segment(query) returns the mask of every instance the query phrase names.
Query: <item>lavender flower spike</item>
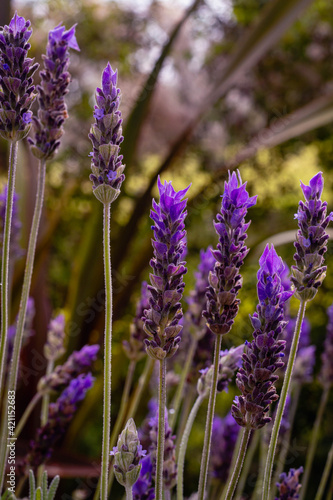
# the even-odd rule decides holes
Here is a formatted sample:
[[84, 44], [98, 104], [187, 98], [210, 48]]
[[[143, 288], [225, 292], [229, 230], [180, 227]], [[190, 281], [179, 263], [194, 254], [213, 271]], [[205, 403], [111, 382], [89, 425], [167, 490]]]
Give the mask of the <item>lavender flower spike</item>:
[[280, 479], [281, 483], [276, 483], [279, 491], [279, 496], [274, 498], [277, 500], [291, 500], [298, 499], [299, 497], [298, 493], [301, 487], [299, 480], [299, 476], [303, 473], [303, 467], [296, 470], [294, 469], [290, 469], [288, 475], [285, 473], [281, 474]]
[[51, 361], [57, 360], [65, 351], [64, 345], [65, 333], [65, 319], [63, 314], [57, 315], [57, 317], [50, 321], [47, 334], [47, 338], [46, 342], [44, 346], [44, 352], [45, 358]]
[[243, 365], [237, 374], [236, 383], [243, 394], [236, 398], [232, 407], [232, 414], [239, 425], [252, 429], [259, 429], [272, 420], [267, 415], [270, 404], [278, 399], [274, 383], [279, 377], [273, 374], [284, 364], [282, 359], [286, 341], [278, 339], [286, 326], [284, 319], [284, 305], [294, 292], [284, 290], [281, 278], [284, 268], [284, 264], [272, 245], [270, 249], [267, 245], [259, 261], [258, 282], [257, 288], [259, 301], [256, 312], [250, 318], [254, 331], [253, 335], [254, 339], [246, 345], [246, 351], [243, 355]]
[[154, 255], [150, 262], [153, 272], [150, 276], [151, 286], [147, 286], [150, 293], [149, 303], [151, 307], [145, 311], [145, 331], [153, 340], [145, 339], [147, 353], [154, 359], [162, 360], [168, 357], [172, 357], [178, 349], [182, 327], [179, 322], [183, 315], [180, 302], [185, 285], [183, 281], [183, 276], [187, 271], [186, 264], [182, 259], [186, 248], [184, 220], [187, 214], [185, 210], [187, 199], [182, 200], [190, 186], [176, 193], [170, 182], [161, 183], [158, 177], [158, 186], [160, 194], [160, 203], [153, 202], [153, 209], [149, 215], [153, 222], [154, 240], [152, 240]]
[[214, 222], [215, 229], [220, 238], [216, 250], [212, 252], [216, 260], [214, 271], [210, 273], [209, 280], [210, 285], [207, 292], [207, 310], [203, 314], [211, 331], [216, 334], [225, 334], [229, 332], [237, 315], [240, 302], [237, 295], [242, 286], [242, 279], [239, 270], [249, 250], [244, 243], [247, 237], [246, 232], [251, 222], [245, 224], [245, 217], [249, 208], [255, 205], [257, 196], [249, 197], [246, 187], [246, 183], [242, 183], [239, 171], [237, 176], [235, 172], [229, 174], [229, 180], [225, 184], [225, 190], [222, 196], [221, 212], [217, 216], [217, 222]]
[[306, 202], [300, 201], [298, 211], [295, 217], [298, 221], [299, 229], [296, 236], [296, 241], [294, 244], [296, 251], [294, 258], [296, 265], [292, 267], [293, 276], [291, 279], [296, 290], [295, 296], [300, 300], [312, 300], [316, 294], [318, 289], [326, 275], [326, 266], [324, 266], [324, 254], [327, 250], [327, 241], [329, 237], [325, 230], [333, 217], [332, 211], [327, 217], [327, 203], [321, 201], [320, 197], [323, 190], [324, 180], [321, 172], [320, 172], [310, 180], [310, 185], [306, 186], [301, 181], [301, 185]]
[[48, 458], [51, 456], [55, 443], [64, 433], [68, 424], [73, 417], [77, 409], [77, 405], [79, 401], [83, 400], [86, 394], [87, 390], [93, 386], [94, 379], [90, 373], [85, 375], [81, 374], [70, 382], [69, 386], [64, 390], [55, 403], [49, 404], [48, 419], [46, 425], [38, 429], [36, 439], [30, 443], [31, 449], [25, 460], [26, 469], [33, 468], [34, 470]]
[[64, 26], [59, 25], [49, 32], [46, 55], [43, 55], [44, 63], [44, 70], [40, 72], [41, 81], [41, 85], [37, 86], [39, 107], [38, 118], [33, 117], [34, 139], [28, 138], [32, 152], [37, 158], [46, 160], [52, 158], [56, 152], [60, 144], [60, 139], [63, 134], [63, 130], [62, 126], [65, 120], [68, 116], [64, 97], [68, 92], [68, 88], [71, 78], [70, 74], [67, 70], [69, 65], [69, 48], [80, 50], [75, 37], [75, 24], [70, 30], [66, 31]]
[[23, 139], [28, 133], [31, 125], [32, 115], [30, 108], [36, 96], [34, 92], [33, 75], [39, 66], [33, 59], [26, 57], [30, 48], [28, 41], [32, 33], [30, 21], [27, 21], [16, 13], [9, 24], [0, 29], [0, 135], [7, 140], [16, 141]]
[[120, 145], [123, 141], [122, 130], [122, 120], [119, 108], [121, 97], [121, 93], [119, 88], [117, 88], [117, 70], [114, 72], [109, 62], [103, 72], [102, 79], [102, 88], [97, 88], [95, 96], [96, 102], [94, 114], [95, 122], [91, 128], [89, 136], [93, 146], [93, 150], [90, 154], [92, 159], [91, 164], [92, 173], [89, 178], [93, 181], [93, 191], [95, 195], [103, 204], [112, 202], [119, 196], [121, 184], [125, 178], [123, 172], [125, 167], [122, 163], [123, 156], [119, 155]]

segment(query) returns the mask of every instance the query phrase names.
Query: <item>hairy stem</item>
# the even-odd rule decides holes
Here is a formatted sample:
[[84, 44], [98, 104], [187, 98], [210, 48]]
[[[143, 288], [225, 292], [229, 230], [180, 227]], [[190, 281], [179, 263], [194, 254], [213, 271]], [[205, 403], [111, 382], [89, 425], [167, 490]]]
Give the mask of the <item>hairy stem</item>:
[[215, 409], [216, 396], [218, 372], [219, 364], [220, 352], [222, 337], [221, 335], [216, 335], [214, 357], [214, 367], [212, 384], [210, 392], [206, 423], [203, 452], [202, 455], [200, 473], [198, 493], [198, 500], [204, 500], [209, 462], [210, 454], [211, 439], [213, 420]]
[[302, 487], [300, 493], [300, 500], [304, 499], [311, 472], [311, 470], [316, 449], [318, 443], [319, 433], [323, 415], [327, 404], [329, 393], [330, 386], [326, 386], [323, 391], [315, 422], [313, 428], [311, 436], [310, 444], [307, 452], [306, 461], [304, 470], [304, 474], [302, 478]]
[[156, 475], [155, 496], [156, 500], [163, 500], [163, 471], [164, 455], [165, 433], [165, 419], [166, 397], [166, 360], [164, 359], [159, 361], [159, 407], [158, 430], [157, 452], [156, 461]]
[[181, 440], [184, 431], [186, 426], [187, 421], [197, 393], [195, 386], [189, 386], [188, 390], [186, 393], [182, 407], [179, 424], [177, 429], [176, 446], [176, 457], [178, 457]]
[[266, 464], [263, 486], [263, 493], [262, 500], [269, 500], [270, 496], [271, 478], [273, 469], [274, 459], [277, 443], [279, 431], [288, 393], [291, 381], [292, 373], [297, 352], [298, 344], [301, 330], [302, 322], [304, 318], [307, 301], [301, 300], [299, 309], [290, 353], [280, 397], [275, 419], [272, 431]]
[[132, 486], [127, 486], [125, 487], [126, 493], [126, 500], [133, 500]]
[[251, 429], [244, 428], [242, 435], [242, 440], [240, 446], [238, 455], [231, 479], [228, 488], [225, 498], [225, 500], [232, 500], [237, 484], [242, 468], [251, 434]]
[[253, 437], [250, 444], [246, 457], [243, 468], [240, 475], [239, 480], [236, 491], [236, 498], [241, 498], [246, 482], [250, 469], [253, 463], [254, 456], [259, 444], [260, 432], [256, 432]]
[[7, 336], [9, 317], [9, 262], [10, 248], [11, 226], [13, 207], [13, 203], [15, 187], [15, 181], [17, 158], [18, 142], [11, 142], [10, 146], [9, 163], [8, 178], [6, 208], [4, 226], [1, 274], [1, 326], [0, 349], [0, 403], [2, 398], [2, 394], [4, 389], [4, 378], [7, 352]]
[[111, 376], [112, 336], [112, 284], [111, 263], [110, 240], [110, 203], [104, 204], [103, 211], [104, 216], [103, 221], [103, 248], [106, 300], [105, 305], [105, 322], [104, 345], [104, 375], [103, 398], [103, 433], [102, 452], [101, 475], [101, 500], [106, 500], [108, 497], [108, 475], [110, 456], [110, 439], [111, 417]]
[[177, 485], [177, 500], [183, 500], [183, 487], [184, 469], [184, 465], [187, 446], [192, 427], [198, 411], [204, 398], [203, 396], [198, 396], [193, 406], [189, 416], [183, 433], [179, 451], [177, 467], [178, 472]]
[[333, 463], [333, 442], [330, 449], [330, 450], [328, 454], [327, 459], [325, 466], [324, 471], [322, 475], [318, 490], [316, 494], [315, 500], [321, 500], [323, 496], [326, 484], [329, 477], [330, 471], [332, 467]]
[[190, 369], [197, 344], [197, 340], [192, 337], [190, 347], [188, 351], [184, 369], [182, 370], [181, 379], [178, 385], [177, 384], [177, 388], [172, 405], [173, 412], [170, 417], [169, 422], [170, 428], [174, 431], [181, 403], [183, 396], [185, 383]]

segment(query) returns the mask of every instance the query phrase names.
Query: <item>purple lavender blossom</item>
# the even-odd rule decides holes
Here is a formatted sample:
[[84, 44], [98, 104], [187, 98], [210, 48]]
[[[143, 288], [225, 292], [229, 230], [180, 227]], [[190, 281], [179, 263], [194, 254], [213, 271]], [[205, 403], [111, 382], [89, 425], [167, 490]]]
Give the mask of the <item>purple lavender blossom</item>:
[[243, 365], [237, 374], [236, 383], [243, 394], [236, 398], [232, 407], [232, 414], [239, 425], [252, 429], [257, 429], [262, 427], [272, 419], [267, 416], [270, 404], [278, 399], [274, 383], [279, 377], [273, 373], [284, 365], [282, 359], [285, 346], [285, 340], [278, 340], [286, 325], [284, 318], [284, 305], [294, 292], [284, 291], [281, 281], [281, 274], [285, 268], [281, 258], [277, 254], [272, 244], [271, 248], [267, 245], [259, 261], [258, 282], [257, 288], [259, 301], [256, 312], [250, 317], [252, 325], [255, 330], [253, 334], [254, 340], [246, 345], [246, 351], [243, 355]]
[[134, 361], [138, 361], [143, 358], [145, 354], [144, 341], [145, 335], [143, 319], [144, 312], [149, 306], [149, 300], [148, 285], [146, 281], [143, 281], [141, 288], [141, 295], [136, 308], [136, 314], [130, 327], [130, 336], [129, 341], [123, 341], [123, 348], [126, 354], [129, 359]]
[[43, 376], [40, 380], [38, 386], [38, 391], [54, 391], [59, 392], [70, 385], [72, 379], [76, 378], [81, 374], [91, 369], [91, 365], [96, 359], [99, 348], [99, 345], [86, 345], [79, 351], [74, 351], [63, 365], [57, 365], [53, 372], [51, 374]]
[[54, 361], [58, 359], [65, 351], [64, 345], [65, 333], [65, 318], [63, 314], [58, 315], [58, 316], [51, 320], [48, 327], [47, 338], [46, 342], [44, 346], [44, 354], [46, 359]]
[[70, 381], [69, 385], [62, 393], [55, 402], [49, 405], [48, 420], [46, 424], [38, 430], [35, 440], [30, 442], [30, 450], [24, 461], [26, 472], [30, 469], [36, 470], [38, 466], [51, 456], [55, 443], [64, 433], [69, 423], [72, 419], [77, 409], [77, 404], [85, 397], [87, 390], [93, 386], [94, 379], [90, 373], [86, 375], [82, 374]]
[[[172, 430], [169, 426], [168, 421], [168, 413], [165, 407], [165, 436], [164, 451], [163, 474], [163, 485], [166, 490], [171, 490], [177, 481], [177, 470], [175, 446], [174, 441], [176, 436], [172, 436]], [[151, 445], [149, 449], [153, 470], [152, 474], [155, 480], [156, 468], [157, 438], [158, 438], [158, 410], [153, 418], [150, 419], [150, 435]]]
[[245, 224], [245, 217], [249, 208], [255, 205], [257, 196], [249, 197], [246, 187], [246, 183], [242, 183], [239, 171], [237, 176], [235, 172], [229, 174], [229, 181], [225, 183], [225, 190], [222, 196], [221, 213], [217, 214], [217, 222], [214, 222], [215, 229], [220, 238], [216, 250], [212, 252], [216, 260], [214, 271], [210, 273], [209, 280], [210, 285], [207, 292], [207, 309], [203, 314], [211, 331], [216, 334], [225, 334], [229, 332], [237, 315], [240, 301], [236, 298], [242, 286], [242, 278], [239, 271], [245, 257], [249, 251], [244, 243], [247, 237], [246, 232], [251, 222]]
[[144, 326], [146, 332], [153, 340], [145, 339], [146, 352], [153, 358], [161, 360], [173, 356], [178, 348], [182, 326], [179, 322], [183, 315], [180, 302], [185, 285], [183, 281], [183, 275], [187, 272], [186, 263], [182, 260], [186, 244], [185, 239], [184, 220], [187, 214], [185, 210], [187, 199], [182, 200], [190, 186], [183, 190], [176, 192], [169, 181], [162, 184], [158, 178], [158, 186], [160, 194], [160, 201], [159, 205], [153, 199], [153, 209], [149, 215], [154, 223], [152, 227], [155, 239], [151, 241], [154, 249], [154, 256], [150, 263], [154, 273], [150, 275], [151, 286], [147, 286], [150, 293], [149, 303], [150, 307], [145, 311]]
[[[13, 203], [13, 207], [11, 227], [10, 252], [11, 262], [12, 262], [18, 259], [23, 255], [23, 251], [20, 244], [21, 230], [22, 225], [19, 218], [18, 207], [18, 195], [14, 192]], [[3, 245], [3, 237], [5, 217], [7, 201], [7, 184], [3, 190], [0, 194], [0, 249]]]
[[31, 116], [30, 108], [36, 96], [34, 92], [33, 75], [39, 66], [33, 59], [26, 57], [30, 48], [28, 41], [32, 33], [30, 22], [15, 14], [8, 26], [6, 25], [0, 29], [0, 135], [7, 140], [16, 141], [23, 139], [30, 130]]
[[31, 146], [31, 151], [37, 158], [46, 160], [52, 158], [56, 152], [60, 144], [60, 139], [63, 134], [63, 122], [68, 118], [67, 107], [64, 100], [64, 96], [68, 93], [68, 88], [71, 78], [70, 74], [67, 70], [69, 65], [69, 48], [80, 51], [75, 36], [75, 24], [70, 30], [66, 31], [64, 26], [59, 25], [49, 32], [46, 55], [43, 55], [44, 63], [44, 70], [40, 72], [41, 81], [41, 85], [37, 86], [39, 107], [38, 118], [33, 117], [34, 139], [29, 138], [28, 140]]
[[96, 197], [103, 203], [110, 203], [116, 199], [120, 193], [120, 188], [125, 177], [123, 173], [125, 166], [122, 164], [123, 156], [119, 155], [120, 145], [123, 141], [122, 130], [122, 120], [119, 108], [121, 97], [121, 93], [119, 88], [117, 88], [117, 70], [114, 72], [109, 62], [103, 72], [102, 79], [102, 88], [97, 88], [95, 96], [96, 102], [94, 114], [95, 122], [90, 131], [89, 137], [93, 146], [91, 166], [92, 172], [90, 178], [93, 182], [93, 191]]
[[300, 498], [298, 494], [301, 487], [299, 480], [299, 476], [303, 473], [303, 467], [296, 470], [294, 469], [290, 469], [288, 475], [286, 473], [282, 473], [280, 477], [280, 483], [276, 483], [279, 491], [279, 496], [274, 498], [277, 500], [291, 500]]
[[324, 348], [323, 352], [321, 356], [322, 363], [321, 370], [319, 376], [319, 380], [323, 387], [329, 389], [333, 383], [333, 304], [327, 309], [328, 319], [326, 338], [324, 344]]
[[224, 419], [216, 416], [214, 417], [212, 434], [215, 438], [212, 440], [210, 466], [212, 475], [223, 483], [227, 480], [230, 466], [238, 434], [240, 428], [233, 418], [230, 411]]
[[154, 491], [152, 472], [153, 474], [153, 467], [150, 454], [140, 460], [141, 467], [140, 474], [138, 479], [136, 483], [134, 484], [132, 492], [133, 492], [133, 500], [155, 500], [155, 489]]
[[293, 276], [291, 279], [296, 290], [295, 295], [299, 300], [309, 300], [313, 299], [326, 275], [326, 266], [324, 266], [324, 255], [327, 250], [327, 241], [329, 237], [325, 230], [333, 217], [332, 211], [327, 217], [327, 203], [321, 201], [320, 197], [323, 190], [324, 180], [321, 171], [310, 180], [310, 185], [306, 186], [301, 181], [301, 185], [306, 202], [300, 201], [298, 211], [295, 217], [298, 221], [299, 229], [296, 236], [296, 241], [294, 244], [296, 251], [294, 258], [296, 265], [292, 267]]

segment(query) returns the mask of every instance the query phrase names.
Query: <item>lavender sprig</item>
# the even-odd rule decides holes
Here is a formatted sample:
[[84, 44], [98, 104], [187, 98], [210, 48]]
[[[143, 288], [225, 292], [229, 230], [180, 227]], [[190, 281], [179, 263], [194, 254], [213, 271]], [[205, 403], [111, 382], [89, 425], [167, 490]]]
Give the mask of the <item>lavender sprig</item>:
[[182, 200], [189, 188], [176, 192], [173, 188], [171, 182], [162, 183], [158, 178], [158, 185], [160, 196], [160, 203], [153, 202], [153, 209], [150, 216], [154, 223], [152, 227], [155, 238], [152, 242], [154, 250], [154, 256], [150, 262], [153, 272], [150, 276], [151, 285], [148, 289], [150, 293], [149, 308], [145, 311], [144, 326], [146, 332], [153, 340], [145, 339], [147, 353], [154, 359], [162, 360], [174, 355], [178, 348], [182, 327], [179, 322], [183, 315], [180, 302], [185, 285], [183, 281], [183, 275], [187, 272], [186, 264], [182, 259], [186, 248], [184, 220], [187, 214], [185, 210], [187, 200]]
[[225, 334], [229, 332], [237, 315], [240, 301], [236, 298], [242, 286], [242, 278], [239, 271], [249, 250], [244, 243], [247, 237], [246, 232], [251, 222], [245, 223], [245, 218], [248, 209], [256, 204], [257, 196], [249, 197], [246, 187], [246, 183], [242, 183], [239, 171], [237, 176], [235, 172], [229, 174], [229, 180], [225, 182], [225, 190], [222, 196], [221, 213], [217, 214], [217, 222], [213, 223], [219, 238], [217, 249], [212, 252], [216, 260], [214, 271], [210, 273], [209, 280], [210, 285], [207, 292], [207, 309], [203, 314], [211, 331], [216, 334]]
[[125, 178], [123, 173], [125, 166], [122, 164], [123, 156], [119, 155], [120, 149], [120, 145], [123, 141], [122, 130], [122, 120], [119, 108], [121, 97], [121, 92], [117, 85], [117, 70], [113, 71], [109, 62], [103, 72], [102, 79], [102, 88], [97, 88], [95, 96], [96, 102], [94, 113], [95, 122], [90, 131], [89, 137], [93, 146], [93, 150], [90, 154], [91, 158], [91, 165], [92, 173], [89, 178], [93, 181], [93, 193], [103, 204], [112, 202], [119, 196], [121, 184]]
[[46, 342], [44, 346], [44, 354], [46, 359], [53, 362], [59, 358], [65, 351], [64, 345], [65, 333], [65, 318], [63, 314], [61, 314], [56, 317], [50, 321], [48, 328], [47, 337]]
[[277, 500], [292, 500], [300, 498], [298, 494], [301, 487], [299, 476], [303, 473], [303, 467], [300, 467], [298, 470], [292, 469], [289, 470], [288, 474], [282, 473], [280, 477], [280, 483], [276, 483], [279, 491], [279, 496], [274, 498]]
[[37, 436], [30, 444], [30, 450], [24, 461], [24, 468], [26, 475], [30, 467], [34, 470], [51, 456], [55, 443], [64, 433], [68, 424], [72, 419], [77, 409], [77, 405], [79, 401], [83, 400], [86, 394], [87, 390], [93, 386], [94, 379], [89, 372], [87, 375], [81, 374], [76, 378], [72, 379], [68, 387], [64, 390], [55, 403], [51, 403], [49, 406], [47, 423], [37, 431]]
[[232, 409], [232, 414], [239, 425], [252, 429], [259, 429], [272, 420], [267, 415], [270, 404], [278, 399], [274, 383], [279, 377], [274, 373], [284, 365], [282, 359], [286, 341], [279, 339], [286, 325], [284, 318], [284, 305], [294, 292], [284, 291], [281, 281], [281, 275], [284, 269], [284, 265], [281, 258], [277, 254], [272, 244], [271, 248], [267, 245], [259, 261], [258, 282], [257, 286], [259, 302], [257, 310], [250, 319], [254, 330], [253, 336], [254, 340], [246, 344], [246, 351], [243, 357], [243, 365], [238, 372], [236, 382], [243, 395], [236, 397]]
[[318, 289], [326, 275], [326, 266], [324, 266], [324, 255], [327, 250], [327, 241], [329, 237], [325, 230], [333, 217], [332, 211], [327, 217], [327, 202], [322, 202], [320, 198], [323, 190], [324, 183], [322, 172], [320, 172], [310, 180], [309, 186], [304, 185], [301, 181], [301, 185], [306, 202], [300, 201], [298, 211], [295, 217], [298, 221], [299, 228], [294, 245], [296, 249], [294, 257], [296, 265], [292, 267], [293, 277], [291, 278], [296, 290], [295, 296], [301, 300], [312, 300], [317, 293]]
[[133, 500], [155, 500], [155, 494], [153, 484], [153, 466], [150, 453], [140, 461], [141, 468], [139, 477], [137, 481], [133, 487]]
[[0, 96], [0, 135], [4, 138], [11, 141], [18, 141], [24, 138], [28, 133], [31, 125], [32, 115], [30, 108], [36, 96], [32, 78], [39, 65], [32, 59], [27, 57], [30, 46], [28, 41], [32, 34], [31, 23], [22, 17], [18, 16], [17, 11], [7, 27], [6, 25], [0, 29], [0, 85], [1, 89]]
[[60, 139], [63, 134], [63, 122], [68, 118], [67, 109], [64, 98], [68, 92], [68, 88], [71, 78], [70, 74], [67, 70], [69, 65], [69, 48], [80, 50], [75, 37], [75, 24], [71, 29], [66, 31], [64, 26], [59, 25], [49, 32], [46, 54], [42, 56], [44, 61], [44, 70], [40, 72], [41, 84], [37, 86], [39, 107], [38, 118], [33, 117], [34, 138], [28, 138], [31, 148], [32, 153], [39, 159], [47, 160], [53, 157], [57, 150], [60, 144]]

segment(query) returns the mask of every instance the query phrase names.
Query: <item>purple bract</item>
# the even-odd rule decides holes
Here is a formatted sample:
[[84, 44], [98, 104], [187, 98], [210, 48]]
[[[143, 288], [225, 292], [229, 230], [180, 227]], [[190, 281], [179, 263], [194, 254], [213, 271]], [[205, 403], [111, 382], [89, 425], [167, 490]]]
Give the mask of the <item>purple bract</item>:
[[290, 469], [288, 474], [282, 473], [280, 477], [280, 483], [276, 483], [279, 491], [279, 496], [274, 498], [277, 500], [292, 500], [300, 498], [298, 494], [301, 487], [299, 480], [299, 476], [303, 473], [303, 467], [296, 470], [294, 469]]

